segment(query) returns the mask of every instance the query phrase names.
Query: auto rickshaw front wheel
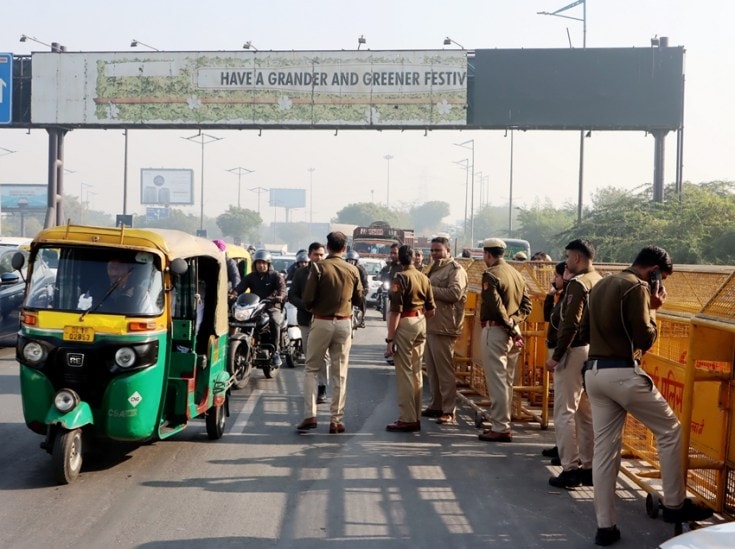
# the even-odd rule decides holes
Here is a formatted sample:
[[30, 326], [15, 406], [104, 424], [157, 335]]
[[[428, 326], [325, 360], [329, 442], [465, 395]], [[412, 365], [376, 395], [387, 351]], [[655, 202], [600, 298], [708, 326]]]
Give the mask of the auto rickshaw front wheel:
[[57, 433], [55, 439], [52, 454], [52, 460], [55, 479], [59, 484], [69, 484], [77, 478], [81, 470], [82, 464], [83, 439], [81, 429], [75, 429], [70, 431], [60, 428]]
[[206, 412], [206, 427], [208, 438], [211, 440], [216, 440], [221, 438], [224, 434], [226, 423], [226, 415], [227, 400], [221, 406], [213, 406]]

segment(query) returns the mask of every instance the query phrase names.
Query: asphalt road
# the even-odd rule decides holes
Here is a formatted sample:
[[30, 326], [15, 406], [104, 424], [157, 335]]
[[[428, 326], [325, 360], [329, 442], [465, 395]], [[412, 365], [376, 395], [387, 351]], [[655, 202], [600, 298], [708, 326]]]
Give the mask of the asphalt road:
[[[299, 436], [294, 427], [301, 420], [303, 368], [283, 369], [275, 380], [267, 380], [257, 371], [248, 388], [234, 393], [225, 437], [208, 442], [203, 421], [196, 421], [174, 438], [137, 447], [113, 447], [106, 455], [87, 458], [79, 480], [68, 486], [56, 486], [50, 471], [50, 456], [38, 447], [43, 438], [27, 429], [22, 418], [17, 364], [12, 349], [0, 349], [0, 547], [139, 547], [148, 549], [230, 547], [413, 547], [591, 547], [595, 526], [591, 489], [557, 490], [547, 484], [548, 477], [559, 472], [540, 456], [541, 449], [553, 445], [553, 428], [543, 432], [536, 424], [517, 424], [512, 444], [495, 444], [478, 441], [472, 410], [460, 408], [458, 425], [441, 426], [424, 419], [421, 433], [387, 433], [384, 426], [397, 418], [394, 372], [382, 359], [385, 326], [372, 309], [366, 329], [358, 331], [352, 351], [348, 387], [345, 435], [328, 435], [328, 405], [320, 406], [319, 429]], [[618, 521], [623, 538], [615, 547], [655, 547], [673, 534], [673, 527], [645, 515], [644, 495], [620, 479]]]

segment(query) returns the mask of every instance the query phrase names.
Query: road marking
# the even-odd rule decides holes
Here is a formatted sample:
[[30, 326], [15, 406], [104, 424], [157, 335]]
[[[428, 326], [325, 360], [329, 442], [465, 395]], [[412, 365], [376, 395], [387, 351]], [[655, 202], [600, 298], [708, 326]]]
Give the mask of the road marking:
[[251, 415], [255, 408], [263, 392], [261, 389], [254, 389], [249, 396], [246, 403], [236, 417], [231, 429], [229, 430], [229, 434], [239, 435], [244, 433]]

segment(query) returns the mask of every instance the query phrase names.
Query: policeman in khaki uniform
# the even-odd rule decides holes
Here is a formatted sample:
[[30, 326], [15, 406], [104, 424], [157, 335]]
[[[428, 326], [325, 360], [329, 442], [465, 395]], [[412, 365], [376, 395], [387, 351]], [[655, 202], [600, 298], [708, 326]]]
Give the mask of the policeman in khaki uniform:
[[592, 463], [594, 442], [591, 411], [587, 395], [583, 392], [582, 369], [588, 353], [589, 341], [579, 330], [583, 314], [587, 307], [588, 294], [601, 277], [592, 264], [596, 249], [588, 240], [576, 239], [566, 245], [566, 269], [573, 277], [567, 282], [564, 295], [559, 303], [559, 318], [555, 347], [546, 364], [547, 369], [553, 372], [554, 384], [554, 396], [553, 415], [558, 452], [563, 470], [558, 476], [548, 479], [551, 486], [562, 488], [569, 488], [581, 485], [592, 486]]
[[667, 296], [662, 281], [673, 272], [672, 260], [667, 251], [657, 246], [647, 246], [640, 251], [632, 266], [621, 272], [602, 278], [590, 292], [588, 312], [583, 319], [582, 331], [589, 330], [589, 358], [584, 367], [584, 379], [592, 410], [594, 433], [594, 503], [597, 521], [596, 545], [608, 546], [618, 541], [621, 535], [616, 525], [615, 490], [621, 459], [622, 433], [627, 414], [631, 414], [648, 428], [655, 436], [659, 457], [664, 496], [663, 519], [671, 523], [704, 520], [712, 516], [712, 510], [695, 505], [686, 495], [686, 480], [682, 457], [681, 424], [651, 379], [640, 367], [640, 359], [653, 345], [658, 337], [654, 311], [663, 305]]
[[519, 326], [531, 311], [532, 305], [524, 279], [520, 273], [503, 259], [506, 245], [502, 239], [490, 238], [483, 242], [484, 261], [488, 269], [483, 273], [482, 282], [481, 326], [482, 332], [480, 345], [484, 372], [491, 404], [491, 427], [479, 435], [479, 439], [490, 442], [511, 442], [511, 409], [517, 360], [524, 343]]
[[304, 420], [296, 427], [300, 433], [317, 427], [317, 376], [323, 366], [325, 354], [329, 351], [331, 362], [330, 373], [332, 388], [329, 432], [334, 434], [346, 431], [343, 423], [349, 355], [352, 339], [351, 319], [353, 305], [361, 306], [363, 292], [358, 269], [343, 259], [347, 238], [341, 231], [327, 234], [327, 247], [328, 255], [324, 260], [311, 263], [302, 299], [305, 308], [314, 314], [308, 340], [304, 384]]
[[404, 269], [395, 275], [391, 285], [386, 356], [394, 355], [398, 397], [399, 419], [385, 427], [390, 432], [411, 432], [420, 430], [420, 424], [422, 393], [422, 361], [426, 337], [426, 317], [434, 316], [435, 308], [432, 287], [429, 279], [414, 267], [414, 249], [405, 245], [399, 248], [398, 260]]
[[428, 273], [437, 307], [435, 316], [427, 320], [427, 342], [425, 360], [431, 395], [430, 405], [420, 415], [427, 417], [436, 417], [439, 424], [453, 423], [456, 403], [456, 380], [453, 360], [455, 341], [462, 332], [464, 320], [464, 310], [467, 297], [468, 278], [465, 269], [451, 257], [449, 240], [444, 237], [436, 237], [431, 240], [431, 252], [432, 262]]

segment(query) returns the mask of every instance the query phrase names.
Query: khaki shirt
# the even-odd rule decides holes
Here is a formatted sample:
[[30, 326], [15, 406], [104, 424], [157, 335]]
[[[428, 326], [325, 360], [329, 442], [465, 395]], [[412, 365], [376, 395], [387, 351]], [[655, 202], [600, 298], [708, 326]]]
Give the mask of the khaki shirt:
[[432, 287], [428, 277], [419, 271], [412, 264], [396, 274], [391, 283], [390, 302], [390, 311], [402, 313], [422, 309], [426, 311], [435, 309], [435, 305]]
[[483, 273], [482, 282], [482, 288], [481, 321], [493, 321], [501, 323], [511, 332], [519, 324], [525, 320], [532, 310], [532, 305], [524, 279], [518, 271], [501, 258], [498, 263], [489, 268]]
[[589, 359], [629, 359], [640, 360], [643, 354], [652, 347], [657, 337], [657, 329], [654, 318], [650, 310], [650, 291], [648, 283], [641, 279], [636, 271], [631, 267], [621, 272], [604, 277], [596, 284], [590, 293], [588, 313], [583, 320], [583, 332], [588, 329], [590, 342]]
[[464, 312], [467, 295], [468, 278], [465, 269], [451, 257], [432, 263], [429, 270], [428, 276], [432, 287], [436, 308], [436, 315], [427, 319], [427, 333], [432, 334], [457, 336], [461, 335], [464, 319]]
[[560, 361], [570, 346], [576, 347], [586, 345], [589, 341], [586, 334], [582, 334], [579, 329], [584, 312], [587, 306], [589, 292], [602, 277], [594, 268], [590, 267], [589, 271], [578, 274], [567, 283], [564, 295], [560, 302], [560, 322], [558, 326], [555, 349], [552, 356], [553, 360]]
[[362, 286], [359, 273], [356, 267], [346, 262], [341, 255], [330, 254], [323, 260], [311, 263], [302, 298], [305, 308], [316, 316], [337, 316], [348, 317], [352, 315], [352, 306], [360, 306], [363, 298]]

